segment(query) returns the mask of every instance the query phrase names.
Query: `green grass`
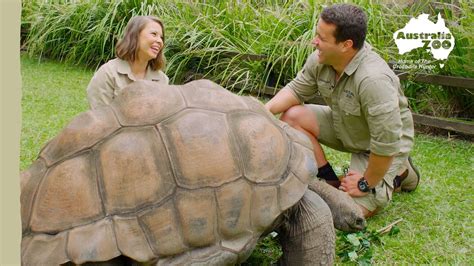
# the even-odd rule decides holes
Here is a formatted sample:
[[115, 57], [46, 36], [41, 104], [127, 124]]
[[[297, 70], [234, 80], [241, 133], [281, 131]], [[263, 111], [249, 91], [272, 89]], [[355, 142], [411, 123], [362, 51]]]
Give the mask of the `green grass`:
[[[376, 245], [374, 249], [374, 262], [381, 265], [390, 264], [447, 264], [474, 265], [474, 230], [473, 226], [474, 200], [474, 187], [471, 176], [474, 169], [474, 144], [469, 142], [417, 134], [413, 155], [414, 161], [421, 170], [422, 178], [420, 188], [412, 193], [395, 194], [393, 201], [387, 208], [368, 222], [369, 229], [378, 229], [400, 218], [405, 219], [399, 224], [400, 234], [382, 237], [385, 245]], [[90, 70], [52, 61], [39, 62], [22, 54], [21, 65], [23, 83], [21, 153], [21, 169], [25, 170], [36, 157], [42, 147], [62, 129], [75, 115], [88, 109], [85, 90], [88, 83], [93, 74]], [[337, 167], [341, 167], [349, 162], [349, 154], [326, 150], [330, 161]], [[266, 241], [262, 248], [263, 252], [272, 253], [271, 244]], [[260, 256], [254, 256], [254, 261], [262, 261]]]
[[[402, 217], [404, 219], [398, 226], [401, 232], [396, 235], [382, 237], [386, 245], [374, 247], [374, 261], [378, 264], [406, 263], [411, 264], [428, 264], [426, 263], [474, 265], [474, 230], [473, 226], [474, 200], [474, 187], [471, 175], [474, 169], [474, 146], [472, 142], [461, 141], [423, 135], [417, 135], [414, 149], [412, 155], [414, 162], [420, 169], [422, 176], [419, 188], [411, 193], [396, 193], [393, 198], [392, 203], [383, 211], [368, 221], [368, 227], [372, 229], [378, 229]], [[328, 156], [340, 164], [349, 161], [349, 155], [331, 151]]]
[[403, 218], [404, 222], [399, 225], [401, 233], [392, 238], [387, 238], [385, 246], [375, 249], [375, 259], [380, 262], [403, 261], [418, 263], [449, 263], [469, 265], [474, 265], [474, 229], [473, 225], [474, 201], [474, 187], [471, 176], [474, 169], [474, 145], [470, 142], [458, 141], [422, 136], [418, 136], [413, 155], [414, 161], [422, 170], [422, 181], [419, 189], [412, 193], [396, 194], [390, 207], [370, 221], [369, 226], [380, 227], [390, 221]]
[[93, 74], [93, 71], [70, 65], [47, 61], [39, 62], [24, 55], [21, 57], [22, 93], [22, 122], [20, 156], [20, 168], [25, 169], [37, 156], [41, 148], [51, 139], [74, 117], [79, 113], [88, 109], [88, 103], [86, 97], [86, 88]]

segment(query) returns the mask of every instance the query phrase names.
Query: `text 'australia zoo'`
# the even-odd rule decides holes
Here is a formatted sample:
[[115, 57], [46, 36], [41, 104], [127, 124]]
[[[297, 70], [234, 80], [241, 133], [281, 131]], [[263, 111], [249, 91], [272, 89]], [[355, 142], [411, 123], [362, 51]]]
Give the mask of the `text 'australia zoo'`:
[[438, 49], [442, 47], [445, 49], [447, 49], [451, 48], [452, 44], [450, 40], [453, 36], [449, 33], [442, 32], [434, 33], [405, 33], [401, 31], [397, 34], [396, 40], [397, 39], [417, 40], [420, 39], [424, 43], [423, 48], [429, 48], [431, 43], [431, 47], [435, 49]]

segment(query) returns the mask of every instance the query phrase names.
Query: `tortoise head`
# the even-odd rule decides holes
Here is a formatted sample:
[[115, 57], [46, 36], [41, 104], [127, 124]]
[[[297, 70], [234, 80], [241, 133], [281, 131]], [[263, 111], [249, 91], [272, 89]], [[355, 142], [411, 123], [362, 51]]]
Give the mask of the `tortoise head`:
[[361, 231], [366, 227], [366, 221], [362, 212], [360, 208], [352, 199], [348, 194], [336, 189], [340, 197], [346, 199], [339, 200], [335, 208], [331, 208], [334, 224], [337, 229], [348, 232]]
[[361, 209], [347, 193], [343, 192], [322, 181], [315, 179], [309, 185], [309, 189], [315, 192], [323, 198], [331, 210], [335, 228], [343, 231], [350, 232], [363, 230], [366, 226], [366, 221]]

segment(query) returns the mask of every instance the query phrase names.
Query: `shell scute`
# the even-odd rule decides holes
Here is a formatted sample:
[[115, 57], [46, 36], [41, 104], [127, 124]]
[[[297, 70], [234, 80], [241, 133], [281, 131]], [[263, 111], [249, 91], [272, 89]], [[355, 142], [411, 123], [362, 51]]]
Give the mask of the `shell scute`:
[[48, 232], [53, 233], [62, 231], [94, 220], [104, 216], [96, 178], [94, 165], [91, 161], [90, 152], [62, 162], [49, 170], [39, 187], [34, 205], [30, 223], [32, 231], [39, 232]]
[[25, 265], [38, 265], [38, 266], [51, 264], [52, 261], [58, 264], [65, 263], [69, 261], [69, 259], [66, 253], [67, 232], [63, 232], [55, 235], [40, 234], [36, 235], [25, 241], [25, 239], [22, 240], [22, 263]]
[[182, 92], [186, 100], [188, 107], [212, 110], [222, 112], [227, 112], [237, 110], [246, 110], [248, 108], [242, 98], [232, 93], [213, 82], [208, 80], [197, 80], [188, 83], [183, 86], [177, 86]]
[[240, 169], [235, 149], [230, 139], [228, 125], [224, 114], [202, 110], [195, 110], [191, 109], [184, 111], [159, 125], [159, 129], [162, 134], [170, 155], [172, 164], [176, 175], [176, 180], [179, 186], [192, 189], [208, 186], [213, 187], [235, 180], [242, 175]]
[[313, 179], [316, 178], [318, 171], [318, 167], [316, 162], [314, 156], [313, 150], [309, 149], [306, 147], [294, 141], [291, 153], [291, 159], [289, 164], [291, 173], [292, 171], [300, 181], [307, 184]]
[[243, 179], [238, 180], [238, 181], [223, 185], [223, 186], [217, 189], [216, 194], [218, 206], [219, 223], [220, 235], [225, 239], [233, 239], [240, 235], [249, 233], [250, 227], [250, 221], [249, 219], [250, 215], [252, 191], [251, 186]]
[[152, 260], [155, 256], [148, 243], [145, 234], [140, 225], [136, 217], [126, 217], [114, 216], [113, 218], [118, 247], [122, 254], [129, 257], [139, 261], [147, 261]]
[[40, 183], [44, 176], [47, 170], [46, 166], [43, 160], [39, 159], [32, 164], [29, 169], [21, 173], [20, 178], [21, 196], [20, 194], [21, 210], [22, 229], [23, 233], [28, 227], [28, 224], [30, 219], [31, 211], [33, 204], [35, 195]]
[[269, 227], [273, 222], [280, 214], [279, 202], [278, 193], [278, 186], [255, 186], [252, 200], [253, 204], [251, 215], [252, 224], [253, 228], [257, 231], [262, 231]]
[[96, 261], [106, 261], [118, 256], [121, 254], [117, 247], [116, 240], [113, 228], [113, 222], [109, 219], [104, 219], [94, 223], [74, 228], [69, 233], [67, 248], [67, 253], [73, 262], [77, 264], [81, 264], [85, 262]]
[[309, 184], [301, 182], [293, 173], [290, 173], [286, 179], [279, 186], [280, 191], [279, 196], [279, 204], [282, 211], [286, 210], [292, 206], [301, 199], [307, 189], [308, 185]]
[[175, 207], [173, 201], [169, 200], [162, 205], [149, 211], [141, 215], [138, 219], [143, 223], [143, 228], [150, 240], [150, 244], [154, 254], [165, 257], [183, 253], [189, 249], [185, 244], [183, 240], [181, 231], [180, 230], [179, 221], [175, 211]]
[[40, 157], [44, 158], [48, 166], [50, 166], [55, 163], [84, 149], [91, 147], [98, 142], [115, 131], [120, 127], [110, 107], [105, 107], [92, 111], [87, 111], [77, 116], [54, 138], [44, 147], [40, 153]]
[[278, 128], [266, 117], [250, 112], [239, 112], [229, 115], [229, 119], [232, 131], [236, 137], [240, 152], [244, 162], [244, 171], [246, 178], [257, 183], [266, 183], [277, 182], [282, 178], [288, 164], [289, 156], [287, 139], [283, 132]]
[[217, 237], [215, 233], [217, 227], [216, 220], [216, 207], [214, 193], [209, 189], [201, 189], [197, 190], [189, 191], [186, 190], [178, 191], [176, 197], [176, 206], [178, 214], [180, 218], [184, 239], [188, 246], [197, 247], [207, 246], [214, 243]]
[[132, 128], [126, 128], [103, 143], [99, 149], [98, 156], [100, 163], [99, 171], [104, 188], [104, 202], [107, 213], [111, 214], [129, 212], [134, 211], [145, 206], [160, 202], [160, 201], [173, 193], [175, 185], [173, 175], [165, 148], [155, 128], [148, 125], [148, 127]]
[[175, 113], [185, 108], [185, 102], [178, 90], [174, 86], [162, 84], [146, 80], [139, 80], [132, 83], [120, 91], [115, 100], [111, 102], [111, 106], [115, 111], [119, 120], [121, 125], [128, 126], [150, 125], [158, 123]]

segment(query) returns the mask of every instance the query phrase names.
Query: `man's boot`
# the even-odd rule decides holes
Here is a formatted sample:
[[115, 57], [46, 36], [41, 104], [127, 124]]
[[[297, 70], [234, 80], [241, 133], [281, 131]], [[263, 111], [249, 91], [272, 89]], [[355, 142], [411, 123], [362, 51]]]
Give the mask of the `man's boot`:
[[410, 156], [409, 156], [407, 160], [404, 164], [406, 166], [406, 170], [400, 175], [397, 175], [394, 180], [394, 191], [397, 192], [403, 191], [408, 192], [414, 191], [417, 187], [419, 183], [420, 179], [420, 175], [419, 171], [414, 165]]

